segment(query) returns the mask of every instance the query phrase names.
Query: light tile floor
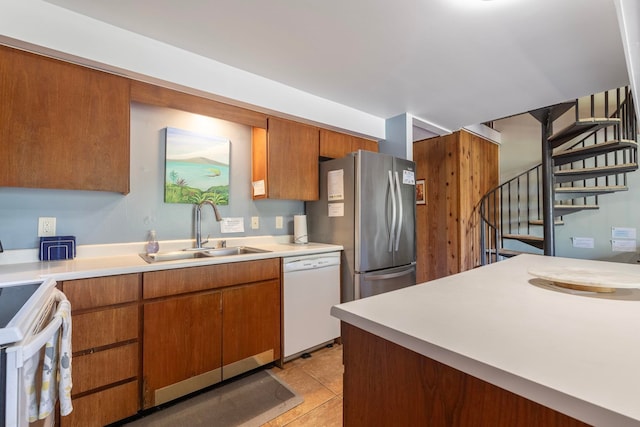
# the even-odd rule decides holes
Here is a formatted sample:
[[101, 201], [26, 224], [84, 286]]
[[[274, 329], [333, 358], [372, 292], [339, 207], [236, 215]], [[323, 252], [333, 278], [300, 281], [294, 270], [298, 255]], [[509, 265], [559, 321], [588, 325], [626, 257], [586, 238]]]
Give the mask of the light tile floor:
[[283, 368], [273, 367], [271, 371], [304, 397], [304, 402], [296, 407], [263, 425], [262, 427], [298, 427], [302, 426], [317, 427], [342, 427], [343, 389], [342, 375], [344, 370], [342, 362], [342, 345], [334, 344], [333, 347], [320, 349], [311, 353], [311, 357], [305, 359], [298, 358], [286, 363]]

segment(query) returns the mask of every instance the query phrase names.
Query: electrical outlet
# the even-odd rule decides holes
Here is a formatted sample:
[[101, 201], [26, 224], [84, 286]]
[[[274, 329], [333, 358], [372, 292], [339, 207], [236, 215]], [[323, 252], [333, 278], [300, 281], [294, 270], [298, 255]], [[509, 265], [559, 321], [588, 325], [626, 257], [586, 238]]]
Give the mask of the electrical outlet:
[[255, 216], [251, 217], [251, 228], [254, 229], [258, 229], [259, 227], [259, 218], [260, 217]]
[[39, 217], [38, 228], [38, 237], [42, 237], [55, 236], [56, 234], [56, 217]]
[[283, 227], [283, 217], [281, 216], [276, 216], [276, 229], [282, 229]]

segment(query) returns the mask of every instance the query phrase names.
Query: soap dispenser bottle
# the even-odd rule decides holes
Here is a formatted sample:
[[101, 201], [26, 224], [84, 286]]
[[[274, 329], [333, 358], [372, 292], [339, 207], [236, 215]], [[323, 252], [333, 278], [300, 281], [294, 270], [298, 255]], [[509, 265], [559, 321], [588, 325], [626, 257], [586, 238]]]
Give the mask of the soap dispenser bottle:
[[154, 230], [150, 230], [149, 232], [149, 236], [148, 241], [146, 245], [146, 253], [149, 254], [157, 253], [159, 250], [159, 244], [157, 238], [156, 231]]

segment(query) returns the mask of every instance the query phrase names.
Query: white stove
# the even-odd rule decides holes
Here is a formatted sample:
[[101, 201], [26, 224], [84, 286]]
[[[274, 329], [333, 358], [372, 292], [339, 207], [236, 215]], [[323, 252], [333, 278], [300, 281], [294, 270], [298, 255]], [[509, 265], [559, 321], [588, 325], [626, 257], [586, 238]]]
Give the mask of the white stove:
[[[39, 353], [46, 342], [59, 326], [55, 324], [50, 327], [52, 312], [55, 307], [54, 293], [59, 292], [55, 289], [56, 283], [53, 279], [39, 279], [36, 280], [0, 283], [0, 427], [26, 427], [29, 423], [26, 414], [26, 397], [25, 384], [22, 375], [24, 361], [33, 354]], [[45, 328], [49, 329], [44, 333]]]
[[41, 309], [49, 298], [51, 291], [55, 286], [56, 282], [51, 279], [41, 279], [37, 280], [0, 283], [0, 347], [21, 341], [24, 337], [28, 335], [36, 320]]

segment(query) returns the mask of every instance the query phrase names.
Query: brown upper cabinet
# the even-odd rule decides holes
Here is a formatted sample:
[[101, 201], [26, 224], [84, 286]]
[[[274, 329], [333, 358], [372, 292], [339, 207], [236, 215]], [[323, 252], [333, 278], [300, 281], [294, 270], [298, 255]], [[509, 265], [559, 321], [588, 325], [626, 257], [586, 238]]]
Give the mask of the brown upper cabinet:
[[130, 151], [129, 153], [130, 123], [129, 79], [11, 48], [0, 46], [0, 186], [38, 188], [109, 191], [125, 194], [129, 193]]
[[325, 129], [320, 129], [320, 143], [319, 152], [321, 157], [328, 158], [339, 158], [343, 157], [349, 153], [356, 151], [360, 149], [370, 151], [378, 152], [378, 143], [375, 141], [362, 138], [341, 133]]
[[253, 199], [262, 199], [266, 198], [279, 199], [302, 200], [306, 201], [317, 200], [319, 196], [318, 182], [319, 178], [319, 129], [312, 126], [278, 118], [270, 117], [268, 121], [268, 129], [253, 128], [252, 143], [252, 167]]

